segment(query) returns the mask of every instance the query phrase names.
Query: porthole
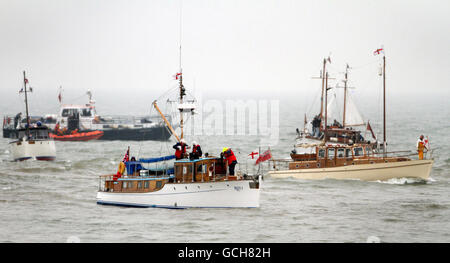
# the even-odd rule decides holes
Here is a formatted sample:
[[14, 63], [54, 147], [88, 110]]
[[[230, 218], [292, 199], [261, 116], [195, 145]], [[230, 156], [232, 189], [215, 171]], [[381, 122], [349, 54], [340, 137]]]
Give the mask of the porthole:
[[296, 164], [296, 168], [299, 168], [299, 166], [300, 165]]
[[309, 168], [311, 166], [308, 164], [306, 164], [306, 168]]
[[316, 166], [319, 167], [320, 167], [320, 163], [317, 163]]
[[372, 162], [371, 160], [370, 164], [374, 164], [373, 160]]
[[355, 162], [352, 162], [352, 165], [355, 165]]

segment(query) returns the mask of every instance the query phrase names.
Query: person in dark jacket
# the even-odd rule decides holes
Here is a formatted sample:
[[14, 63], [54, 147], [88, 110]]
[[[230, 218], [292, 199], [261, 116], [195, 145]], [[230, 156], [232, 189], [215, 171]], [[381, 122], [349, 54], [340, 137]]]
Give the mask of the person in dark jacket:
[[197, 142], [193, 141], [192, 143], [193, 145], [192, 152], [190, 154], [190, 158], [191, 160], [198, 159], [202, 156], [202, 150], [200, 146]]

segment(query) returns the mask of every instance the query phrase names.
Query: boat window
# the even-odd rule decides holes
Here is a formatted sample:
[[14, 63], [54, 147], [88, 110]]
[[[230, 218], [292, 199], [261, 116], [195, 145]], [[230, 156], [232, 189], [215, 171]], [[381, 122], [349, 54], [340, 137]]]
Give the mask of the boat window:
[[328, 148], [328, 159], [334, 159], [335, 157], [335, 148]]
[[90, 117], [91, 115], [91, 109], [87, 108], [89, 109], [82, 109], [81, 116], [84, 117]]
[[145, 181], [144, 184], [144, 188], [149, 188], [149, 181]]
[[346, 158], [350, 158], [352, 154], [351, 153], [351, 149], [347, 148], [345, 150], [345, 156]]
[[325, 149], [319, 149], [319, 150], [318, 154], [319, 158], [324, 158], [325, 156]]
[[142, 181], [138, 181], [138, 189], [141, 189], [142, 187]]
[[48, 139], [48, 130], [35, 130], [37, 131], [33, 131], [32, 134], [33, 138], [38, 139]]
[[343, 158], [345, 155], [345, 149], [343, 148], [338, 148], [337, 151], [337, 157], [339, 158]]
[[364, 155], [363, 150], [363, 148], [361, 147], [356, 147], [358, 148], [354, 148], [354, 156], [362, 156]]
[[156, 181], [156, 188], [161, 188], [162, 186], [162, 181]]
[[74, 108], [70, 109], [63, 109], [61, 116], [62, 114], [62, 117], [67, 117], [78, 113], [78, 109], [73, 109]]
[[122, 184], [122, 188], [125, 188], [123, 189], [127, 188], [127, 183], [125, 180]]
[[206, 173], [206, 164], [199, 164], [197, 168], [197, 172], [202, 173]]
[[366, 151], [366, 155], [367, 155], [371, 154], [371, 150], [369, 146], [366, 146], [365, 151]]

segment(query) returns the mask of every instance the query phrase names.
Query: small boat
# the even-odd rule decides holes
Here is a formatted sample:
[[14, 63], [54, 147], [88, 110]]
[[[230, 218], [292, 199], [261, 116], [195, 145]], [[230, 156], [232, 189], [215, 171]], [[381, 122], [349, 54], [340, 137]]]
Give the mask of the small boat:
[[335, 179], [355, 179], [365, 181], [383, 181], [396, 178], [417, 178], [423, 180], [428, 180], [434, 160], [413, 160], [407, 157], [383, 156], [383, 153], [376, 153], [370, 146], [361, 144], [355, 145], [349, 146], [339, 146], [329, 145], [317, 146], [314, 154], [295, 155], [295, 159], [287, 162], [288, 166], [288, 170], [280, 170], [276, 169], [268, 172], [271, 177], [278, 178], [285, 178], [289, 177], [308, 180]]
[[[276, 178], [292, 177], [302, 179], [354, 179], [366, 181], [383, 181], [396, 178], [417, 178], [423, 180], [428, 180], [432, 169], [433, 159], [424, 159], [414, 160], [409, 157], [411, 155], [401, 156], [389, 156], [389, 154], [397, 154], [402, 151], [391, 152], [387, 152], [386, 133], [386, 107], [385, 102], [386, 90], [385, 79], [386, 57], [383, 56], [383, 143], [378, 146], [377, 142], [375, 148], [373, 144], [366, 143], [354, 144], [330, 144], [328, 139], [327, 112], [325, 108], [325, 116], [324, 137], [321, 143], [307, 143], [299, 145], [292, 151], [290, 160], [274, 160], [274, 171], [269, 171], [269, 175]], [[329, 89], [326, 84], [325, 95], [325, 102], [327, 98], [327, 90]], [[281, 163], [289, 167], [280, 169]], [[296, 148], [303, 148], [303, 150], [297, 152]], [[328, 71], [324, 74], [328, 79]]]
[[[232, 176], [228, 175], [226, 163], [221, 158], [211, 157], [206, 157], [195, 160], [184, 159], [175, 161], [173, 169], [167, 166], [161, 169], [143, 169], [136, 173], [130, 172], [130, 165], [140, 165], [148, 161], [141, 159], [137, 162], [127, 162], [127, 175], [117, 179], [114, 175], [108, 175], [100, 176], [100, 188], [97, 194], [97, 204], [137, 207], [180, 208], [259, 208], [259, 201], [261, 185], [261, 175], [255, 178], [247, 175], [240, 175]], [[176, 156], [167, 156], [165, 160], [172, 159]]]
[[[322, 80], [321, 102], [320, 113], [311, 121], [313, 129], [311, 133], [307, 128], [307, 119], [305, 113], [304, 127], [302, 131], [297, 128], [297, 144], [321, 143], [325, 137], [326, 139], [326, 143], [337, 144], [351, 144], [355, 143], [362, 144], [371, 144], [371, 141], [364, 138], [361, 133], [361, 129], [356, 129], [359, 127], [366, 127], [366, 131], [371, 131], [373, 140], [376, 140], [375, 136], [371, 129], [369, 122], [365, 122], [347, 90], [352, 87], [348, 87], [348, 71], [350, 68], [348, 63], [344, 74], [343, 86], [335, 86], [343, 89], [343, 95], [342, 124], [336, 120], [341, 118], [336, 114], [340, 111], [337, 108], [336, 96], [333, 96], [329, 102], [327, 100], [326, 91], [331, 88], [324, 89], [328, 86], [329, 77], [326, 68], [327, 64], [331, 62], [330, 58], [323, 60], [323, 70], [318, 78]], [[330, 116], [336, 118], [333, 123], [330, 122]], [[301, 146], [298, 150], [301, 154]], [[328, 115], [327, 119], [325, 119], [325, 115]], [[325, 124], [328, 127], [325, 129]]]
[[[97, 194], [97, 204], [139, 207], [182, 208], [254, 208], [259, 207], [260, 192], [262, 176], [258, 175], [252, 176], [237, 171], [235, 175], [230, 175], [227, 162], [222, 158], [206, 155], [197, 159], [191, 159], [185, 156], [169, 164], [168, 161], [175, 159], [175, 155], [151, 158], [147, 159], [143, 158], [133, 162], [128, 162], [129, 148], [123, 162], [126, 166], [126, 174], [122, 176], [125, 169], [121, 163], [118, 174], [100, 176], [99, 190]], [[185, 100], [186, 92], [182, 82], [183, 78], [180, 64], [180, 72], [176, 74], [176, 78], [179, 82], [179, 101], [178, 108], [180, 115], [180, 126], [181, 132], [179, 137], [154, 100], [153, 106], [159, 113], [174, 137], [181, 143], [183, 139], [184, 114], [193, 114], [196, 106], [191, 102]], [[147, 163], [163, 163], [152, 167], [144, 167]]]
[[50, 137], [54, 139], [56, 141], [85, 141], [94, 140], [98, 139], [102, 137], [104, 133], [103, 131], [92, 131], [88, 132], [77, 132], [72, 134], [64, 135], [57, 135], [59, 134], [50, 133]]
[[9, 143], [13, 160], [16, 161], [22, 161], [31, 159], [49, 161], [56, 159], [56, 149], [54, 141], [49, 135], [50, 129], [39, 121], [35, 124], [31, 124], [28, 109], [28, 104], [27, 93], [33, 90], [27, 86], [28, 82], [26, 78], [24, 70], [24, 87], [19, 93], [25, 93], [26, 117], [27, 123], [26, 121], [25, 127], [21, 127], [11, 134], [12, 141]]

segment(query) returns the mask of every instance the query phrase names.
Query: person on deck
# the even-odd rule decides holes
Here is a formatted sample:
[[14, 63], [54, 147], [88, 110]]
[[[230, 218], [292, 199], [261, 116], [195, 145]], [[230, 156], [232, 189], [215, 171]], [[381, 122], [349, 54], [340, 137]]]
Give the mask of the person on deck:
[[58, 135], [63, 135], [62, 130], [61, 132], [59, 121], [55, 126], [55, 133]]
[[315, 137], [319, 137], [320, 133], [320, 128], [321, 120], [320, 115], [316, 115], [311, 123], [312, 123], [313, 129], [313, 136]]
[[192, 151], [190, 154], [190, 158], [191, 160], [198, 159], [202, 156], [202, 150], [199, 144], [195, 141], [192, 142], [193, 146]]
[[176, 150], [175, 153], [176, 160], [179, 160], [185, 158], [186, 152], [186, 148], [187, 150], [188, 146], [184, 140], [185, 139], [182, 139], [174, 145], [173, 148]]
[[22, 113], [20, 111], [14, 118], [14, 129], [17, 129], [17, 127], [21, 119], [21, 117]]
[[230, 148], [224, 147], [222, 152], [223, 154], [223, 156], [227, 161], [229, 168], [229, 175], [234, 176], [235, 172], [234, 174], [235, 167], [237, 163], [237, 159], [233, 152]]
[[[141, 164], [139, 163], [133, 163], [131, 164], [130, 165], [130, 174], [133, 175], [139, 175], [140, 171], [143, 168]], [[131, 162], [136, 162], [136, 160], [134, 156], [133, 156], [130, 161]]]
[[424, 137], [425, 136], [421, 135], [417, 142], [417, 148], [419, 159], [419, 160], [423, 160], [424, 149], [426, 149], [428, 152], [428, 148], [424, 145], [426, 144], [424, 140]]

